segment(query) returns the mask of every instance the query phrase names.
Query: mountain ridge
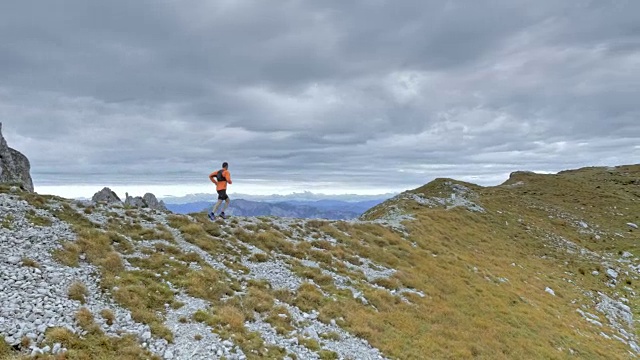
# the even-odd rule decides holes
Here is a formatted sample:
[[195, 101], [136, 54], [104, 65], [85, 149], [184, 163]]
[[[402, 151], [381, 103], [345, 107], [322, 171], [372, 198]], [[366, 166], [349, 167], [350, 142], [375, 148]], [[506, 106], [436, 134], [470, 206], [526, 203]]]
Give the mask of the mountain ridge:
[[[301, 201], [266, 202], [252, 201], [241, 199], [233, 199], [227, 214], [235, 216], [274, 216], [292, 218], [309, 218], [335, 220], [343, 220], [356, 218], [370, 208], [384, 200], [375, 200], [352, 202], [333, 200]], [[213, 204], [212, 202], [194, 202], [196, 203], [176, 204], [168, 204], [167, 207], [170, 211], [181, 214], [186, 214], [208, 210], [209, 211]]]
[[[277, 202], [304, 201], [308, 202], [326, 200], [334, 200], [348, 202], [354, 202], [387, 199], [397, 194], [395, 193], [389, 193], [373, 195], [344, 194], [336, 195], [331, 195], [306, 191], [307, 192], [294, 193], [283, 195], [278, 194], [266, 195], [257, 195], [237, 193], [229, 194], [235, 199], [241, 199], [250, 201], [269, 202]], [[191, 194], [183, 196], [165, 196], [160, 198], [168, 204], [180, 204], [192, 202], [214, 201], [218, 196], [214, 193], [201, 193], [199, 194]]]

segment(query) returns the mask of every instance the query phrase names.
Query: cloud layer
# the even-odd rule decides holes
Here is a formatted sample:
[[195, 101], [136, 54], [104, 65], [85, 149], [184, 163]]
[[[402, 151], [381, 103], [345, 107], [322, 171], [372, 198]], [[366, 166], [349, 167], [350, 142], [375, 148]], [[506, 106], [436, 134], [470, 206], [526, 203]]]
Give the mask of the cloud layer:
[[0, 116], [9, 143], [31, 157], [35, 185], [104, 184], [108, 183], [165, 184], [206, 182], [206, 174], [228, 160], [237, 179], [251, 183], [273, 182], [276, 193], [281, 183], [319, 183], [336, 187], [398, 189], [420, 185], [437, 176], [455, 177], [482, 183], [497, 182], [513, 170], [555, 171], [579, 166], [630, 163], [640, 159], [640, 3], [632, 0], [577, 0], [561, 2], [551, 0], [431, 1], [318, 1], [196, 0], [187, 3], [173, 0], [88, 2], [81, 0], [42, 2], [28, 0], [0, 3]]

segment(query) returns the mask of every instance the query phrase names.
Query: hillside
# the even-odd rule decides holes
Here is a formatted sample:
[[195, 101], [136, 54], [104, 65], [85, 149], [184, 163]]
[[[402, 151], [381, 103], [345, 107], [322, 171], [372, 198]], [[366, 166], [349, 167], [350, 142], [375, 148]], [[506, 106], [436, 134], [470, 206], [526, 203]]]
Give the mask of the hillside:
[[226, 222], [210, 222], [203, 213], [190, 216], [73, 201], [3, 189], [0, 200], [0, 329], [6, 343], [0, 342], [0, 356], [19, 359], [20, 353], [58, 353], [58, 358], [75, 359], [147, 358], [184, 359], [283, 359], [445, 359], [449, 358], [522, 359], [545, 358], [624, 359], [637, 357], [640, 253], [640, 165], [611, 168], [589, 168], [547, 175], [520, 172], [498, 187], [482, 187], [449, 179], [439, 179], [372, 208], [358, 221], [326, 221], [273, 218], [233, 218]]

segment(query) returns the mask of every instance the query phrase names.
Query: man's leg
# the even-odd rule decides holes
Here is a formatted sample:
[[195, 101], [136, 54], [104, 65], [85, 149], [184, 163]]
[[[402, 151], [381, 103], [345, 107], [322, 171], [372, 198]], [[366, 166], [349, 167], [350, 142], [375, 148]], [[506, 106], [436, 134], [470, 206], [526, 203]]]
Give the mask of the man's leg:
[[225, 212], [228, 207], [230, 203], [230, 201], [229, 197], [226, 197], [225, 202], [225, 204], [221, 213], [220, 212], [220, 216], [224, 219], [228, 218], [227, 217], [225, 214]]
[[225, 201], [225, 206], [224, 204], [223, 210], [222, 212], [224, 213], [226, 211], [230, 204], [230, 200], [228, 197]]
[[219, 199], [216, 204], [213, 208], [212, 214], [213, 213], [214, 213], [214, 215], [222, 203], [223, 200]]

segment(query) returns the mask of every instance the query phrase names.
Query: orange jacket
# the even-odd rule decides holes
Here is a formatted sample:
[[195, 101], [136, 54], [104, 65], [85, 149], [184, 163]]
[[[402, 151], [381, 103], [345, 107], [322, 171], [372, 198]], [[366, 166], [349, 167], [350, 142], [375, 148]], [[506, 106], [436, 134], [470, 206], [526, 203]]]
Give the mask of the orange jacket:
[[217, 178], [217, 175], [220, 170], [214, 172], [209, 175], [209, 179], [215, 184], [216, 184], [216, 189], [217, 191], [222, 190], [226, 190], [227, 188], [227, 184], [232, 184], [231, 176], [229, 171], [223, 169], [223, 177], [228, 181], [217, 181], [216, 176]]

